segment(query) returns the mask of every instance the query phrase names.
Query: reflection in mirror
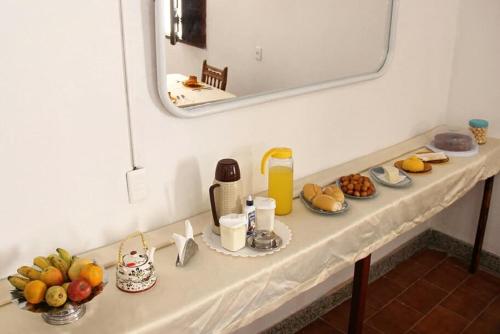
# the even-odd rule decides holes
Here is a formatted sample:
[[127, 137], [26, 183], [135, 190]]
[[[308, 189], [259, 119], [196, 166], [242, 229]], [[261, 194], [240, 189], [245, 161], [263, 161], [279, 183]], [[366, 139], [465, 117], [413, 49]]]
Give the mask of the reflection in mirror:
[[175, 110], [177, 115], [183, 112], [195, 112], [211, 104], [237, 100], [254, 96], [263, 96], [292, 89], [376, 73], [382, 68], [386, 61], [389, 48], [394, 5], [392, 0], [312, 0], [308, 1], [290, 0], [157, 0], [156, 10], [158, 82], [161, 96], [170, 103], [169, 110]]

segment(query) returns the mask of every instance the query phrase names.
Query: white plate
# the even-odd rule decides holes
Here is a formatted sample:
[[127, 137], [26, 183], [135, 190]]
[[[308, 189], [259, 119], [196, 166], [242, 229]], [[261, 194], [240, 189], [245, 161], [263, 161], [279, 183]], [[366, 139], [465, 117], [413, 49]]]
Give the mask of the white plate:
[[279, 251], [287, 246], [290, 242], [292, 238], [292, 233], [288, 226], [275, 218], [274, 231], [283, 241], [281, 247], [268, 251], [256, 250], [246, 247], [238, 251], [234, 252], [229, 251], [223, 248], [221, 244], [220, 237], [212, 232], [210, 223], [209, 225], [208, 223], [203, 232], [202, 238], [206, 245], [213, 250], [219, 253], [236, 257], [256, 257], [269, 255]]
[[384, 171], [382, 166], [378, 166], [380, 167], [375, 167], [370, 169], [370, 173], [375, 180], [376, 181], [380, 184], [384, 185], [388, 187], [397, 188], [402, 188], [410, 186], [412, 184], [412, 180], [410, 176], [403, 171], [399, 169], [399, 173], [403, 178], [397, 183], [391, 183], [386, 180], [384, 176]]
[[434, 141], [433, 140], [430, 144], [426, 145], [427, 148], [434, 152], [442, 152], [448, 156], [449, 157], [469, 157], [477, 155], [479, 153], [479, 149], [477, 144], [473, 142], [473, 146], [471, 150], [467, 151], [448, 151], [436, 148], [434, 145]]

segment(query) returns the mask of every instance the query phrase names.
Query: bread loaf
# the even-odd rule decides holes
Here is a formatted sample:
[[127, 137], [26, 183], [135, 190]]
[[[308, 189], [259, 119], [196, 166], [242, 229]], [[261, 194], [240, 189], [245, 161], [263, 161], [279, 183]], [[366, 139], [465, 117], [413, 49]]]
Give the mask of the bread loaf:
[[322, 191], [320, 186], [316, 184], [306, 184], [305, 186], [304, 184], [303, 191], [304, 197], [307, 201], [311, 202], [316, 196], [322, 194]]
[[341, 209], [342, 209], [342, 203], [336, 200], [330, 196], [324, 194], [320, 194], [315, 197], [312, 202], [313, 205], [318, 208], [327, 211], [337, 211]]
[[329, 196], [330, 196], [337, 201], [343, 203], [344, 201], [344, 194], [341, 189], [337, 186], [333, 185], [329, 185], [331, 186], [328, 186], [323, 189], [323, 193]]

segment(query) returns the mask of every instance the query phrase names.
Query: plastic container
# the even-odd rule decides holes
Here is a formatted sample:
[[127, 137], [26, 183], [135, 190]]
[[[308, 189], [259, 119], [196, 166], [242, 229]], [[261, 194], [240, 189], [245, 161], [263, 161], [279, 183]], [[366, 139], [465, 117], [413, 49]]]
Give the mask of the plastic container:
[[276, 206], [276, 202], [273, 198], [261, 197], [256, 197], [254, 200], [254, 205], [256, 209], [256, 230], [260, 230], [272, 232], [274, 229], [275, 212]]
[[487, 132], [489, 124], [488, 121], [481, 119], [471, 119], [469, 122], [469, 128], [472, 133], [473, 134], [476, 141], [479, 145], [485, 144], [487, 141]]
[[254, 205], [254, 201], [251, 195], [249, 195], [246, 201], [246, 204], [244, 208], [243, 213], [247, 218], [247, 235], [250, 235], [254, 233], [255, 227], [256, 213], [256, 209]]
[[265, 175], [265, 169], [267, 161], [269, 160], [268, 169], [269, 167], [268, 188], [268, 197], [273, 198], [276, 202], [276, 215], [286, 215], [292, 212], [293, 192], [293, 166], [292, 149], [283, 147], [281, 148], [275, 148], [271, 149], [264, 154], [261, 164], [261, 173]]
[[219, 221], [220, 229], [221, 243], [222, 247], [230, 251], [234, 252], [239, 250], [245, 247], [246, 242], [247, 226], [247, 217], [243, 214], [231, 214], [220, 217]]

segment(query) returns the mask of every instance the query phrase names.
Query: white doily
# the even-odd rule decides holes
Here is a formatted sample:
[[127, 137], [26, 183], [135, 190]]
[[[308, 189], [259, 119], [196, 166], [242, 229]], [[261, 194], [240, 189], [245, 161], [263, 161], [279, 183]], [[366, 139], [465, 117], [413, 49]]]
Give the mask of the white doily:
[[249, 247], [245, 247], [239, 251], [233, 252], [227, 250], [223, 248], [221, 244], [220, 237], [212, 232], [210, 223], [209, 225], [208, 223], [203, 232], [202, 238], [206, 245], [217, 252], [227, 255], [238, 257], [257, 257], [272, 254], [279, 251], [287, 246], [290, 242], [292, 238], [292, 233], [288, 226], [275, 218], [274, 231], [278, 236], [282, 238], [282, 244], [279, 248], [267, 251], [258, 251], [253, 249]]

